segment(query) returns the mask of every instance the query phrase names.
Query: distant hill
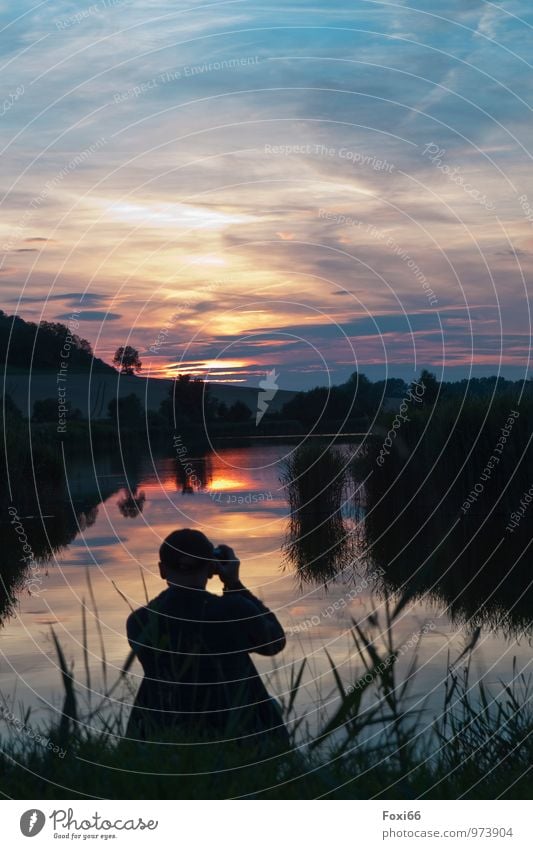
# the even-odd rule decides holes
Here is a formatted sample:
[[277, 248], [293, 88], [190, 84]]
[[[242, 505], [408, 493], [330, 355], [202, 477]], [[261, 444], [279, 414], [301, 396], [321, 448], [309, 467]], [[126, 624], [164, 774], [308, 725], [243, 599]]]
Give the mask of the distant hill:
[[[93, 373], [89, 381], [89, 373], [73, 370], [67, 372], [66, 380], [61, 384], [65, 391], [65, 397], [70, 409], [80, 409], [83, 418], [99, 419], [107, 417], [109, 400], [135, 393], [147, 409], [158, 410], [162, 401], [166, 399], [172, 384], [172, 380], [122, 375], [113, 369]], [[42, 371], [16, 368], [12, 369], [8, 367], [6, 374], [6, 391], [27, 417], [31, 412], [35, 401], [57, 397], [58, 387], [56, 380], [56, 370]], [[242, 401], [248, 406], [254, 415], [257, 409], [258, 389], [240, 385], [220, 384], [210, 384], [210, 396], [230, 407], [237, 401]], [[294, 393], [280, 390], [269, 405], [269, 411], [274, 412], [280, 410], [284, 403], [293, 397]]]
[[[94, 357], [90, 342], [78, 336], [73, 328], [57, 322], [28, 322], [18, 317], [8, 315], [0, 309], [0, 364], [6, 372], [6, 391], [25, 414], [30, 416], [35, 401], [58, 397], [58, 385], [56, 378], [60, 370], [65, 379], [61, 381], [61, 388], [70, 409], [79, 409], [84, 418], [98, 419], [107, 417], [109, 401], [132, 393], [138, 395], [144, 407], [157, 411], [161, 403], [168, 395], [173, 381], [166, 379], [148, 379], [141, 376], [123, 375], [99, 358]], [[245, 403], [255, 415], [259, 390], [249, 386], [212, 383], [209, 387], [212, 398], [231, 407], [237, 400]], [[277, 412], [295, 393], [279, 389], [269, 405], [270, 412]]]
[[70, 328], [61, 323], [43, 321], [39, 323], [28, 322], [17, 316], [9, 316], [0, 309], [0, 364], [14, 370], [21, 369], [25, 371], [34, 370], [48, 370], [59, 371], [62, 362], [67, 362], [69, 369], [80, 372], [92, 370], [99, 373], [116, 373], [114, 369], [99, 358], [94, 357], [90, 343], [76, 334], [74, 328]]

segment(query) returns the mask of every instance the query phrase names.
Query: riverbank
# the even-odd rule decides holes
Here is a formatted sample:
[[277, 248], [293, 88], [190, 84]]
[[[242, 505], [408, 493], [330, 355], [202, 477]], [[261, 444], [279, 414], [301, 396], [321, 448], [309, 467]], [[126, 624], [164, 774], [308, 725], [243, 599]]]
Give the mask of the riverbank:
[[[353, 626], [362, 672], [346, 687], [337, 679], [336, 691], [330, 698], [330, 712], [318, 734], [311, 735], [302, 716], [297, 715], [293, 706], [302, 680], [303, 665], [290, 671], [290, 685], [282, 698], [283, 716], [292, 740], [292, 748], [284, 752], [266, 751], [237, 742], [193, 744], [177, 735], [146, 744], [124, 739], [123, 735], [133, 691], [128, 678], [128, 662], [115, 682], [88, 708], [83, 709], [80, 698], [86, 687], [76, 681], [55, 634], [54, 638], [64, 691], [63, 712], [57, 721], [36, 723], [29, 712], [17, 720], [11, 708], [0, 711], [3, 724], [0, 772], [12, 798], [68, 798], [225, 799], [235, 798], [454, 799], [530, 798], [532, 790], [533, 722], [530, 681], [515, 678], [492, 693], [481, 685], [472, 689], [469, 683], [469, 659], [473, 643], [464, 651], [460, 670], [449, 666], [444, 700], [439, 715], [429, 719], [417, 697], [417, 673], [413, 666], [408, 677], [398, 681], [395, 666], [402, 647], [393, 644], [394, 612], [380, 622], [383, 610], [367, 628]], [[378, 637], [387, 629], [386, 642]]]

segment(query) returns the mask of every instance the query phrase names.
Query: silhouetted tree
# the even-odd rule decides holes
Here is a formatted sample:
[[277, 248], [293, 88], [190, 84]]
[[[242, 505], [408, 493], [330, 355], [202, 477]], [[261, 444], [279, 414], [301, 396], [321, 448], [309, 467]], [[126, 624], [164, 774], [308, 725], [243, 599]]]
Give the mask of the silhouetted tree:
[[162, 416], [160, 412], [150, 409], [147, 412], [147, 418], [148, 426], [149, 430], [154, 429], [165, 428], [167, 422], [166, 418]]
[[385, 382], [386, 386], [386, 396], [390, 397], [403, 398], [407, 391], [407, 384], [403, 379], [399, 378], [393, 378], [389, 377]]
[[439, 395], [441, 385], [438, 381], [435, 374], [425, 369], [421, 372], [418, 383], [424, 385], [424, 391], [422, 396], [422, 403], [425, 405], [433, 405]]
[[9, 316], [0, 309], [0, 363], [29, 369], [30, 363], [33, 369], [49, 368], [58, 369], [62, 361], [68, 361], [69, 367], [77, 370], [110, 371], [111, 367], [101, 360], [94, 357], [90, 343], [73, 332], [63, 323], [43, 321], [38, 324], [25, 321], [17, 316]]
[[226, 421], [234, 423], [241, 423], [249, 420], [252, 414], [251, 410], [243, 401], [236, 401], [231, 405], [227, 411], [225, 419]]
[[354, 371], [346, 383], [341, 387], [347, 394], [353, 402], [352, 412], [356, 415], [371, 415], [375, 407], [373, 395], [373, 385], [369, 379], [362, 373]]
[[86, 510], [79, 513], [77, 517], [77, 523], [80, 531], [83, 531], [90, 527], [94, 525], [98, 516], [99, 511], [97, 506], [92, 506]]
[[117, 349], [113, 358], [113, 364], [119, 369], [122, 374], [133, 375], [140, 372], [142, 368], [142, 363], [139, 357], [139, 353], [134, 347], [127, 345], [129, 346], [121, 346]]
[[108, 417], [119, 423], [122, 428], [126, 427], [135, 428], [142, 428], [145, 421], [145, 411], [142, 403], [139, 397], [133, 392], [126, 396], [112, 399], [108, 405]]
[[58, 402], [56, 398], [46, 398], [48, 399], [36, 400], [34, 403], [33, 408], [32, 421], [36, 423], [46, 423], [53, 422], [58, 420]]
[[296, 420], [306, 425], [311, 425], [317, 422], [319, 417], [324, 415], [328, 397], [328, 390], [324, 387], [316, 387], [308, 391], [299, 393], [283, 405], [282, 412], [283, 417]]
[[122, 495], [117, 502], [117, 505], [122, 515], [126, 518], [136, 518], [143, 510], [146, 496], [144, 491], [140, 491], [136, 488], [132, 491], [125, 489]]
[[5, 410], [5, 415], [6, 423], [14, 425], [14, 424], [21, 423], [24, 419], [23, 415], [21, 411], [14, 402], [10, 395], [6, 393], [5, 400], [0, 397], [0, 417], [4, 416], [4, 408]]
[[[59, 414], [58, 407], [58, 398], [48, 398], [46, 399], [36, 400], [33, 407], [32, 422], [37, 423], [46, 423], [57, 422]], [[82, 413], [77, 407], [67, 412], [68, 419], [73, 420], [80, 420], [82, 417]]]
[[200, 378], [192, 378], [189, 374], [183, 375], [179, 374], [176, 378], [169, 389], [168, 398], [163, 400], [160, 407], [160, 412], [173, 427], [174, 421], [183, 419], [190, 423], [200, 424], [205, 419], [213, 418], [216, 408], [216, 403], [209, 395], [209, 385]]
[[287, 418], [294, 419], [306, 425], [310, 425], [327, 420], [337, 421], [369, 415], [373, 408], [372, 384], [364, 374], [354, 372], [346, 382], [340, 386], [326, 387], [316, 387], [306, 392], [299, 393], [282, 407], [282, 415]]

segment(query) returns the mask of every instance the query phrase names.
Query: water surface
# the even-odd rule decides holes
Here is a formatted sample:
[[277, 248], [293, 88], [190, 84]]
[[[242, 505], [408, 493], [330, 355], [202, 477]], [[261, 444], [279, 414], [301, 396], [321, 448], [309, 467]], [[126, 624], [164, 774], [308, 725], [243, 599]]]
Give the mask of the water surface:
[[[60, 676], [49, 630], [54, 626], [83, 694], [86, 679], [81, 608], [86, 606], [89, 649], [88, 663], [92, 689], [98, 691], [104, 686], [98, 622], [102, 633], [109, 679], [116, 677], [129, 650], [123, 627], [130, 609], [145, 604], [145, 588], [151, 598], [165, 588], [158, 574], [158, 549], [166, 534], [179, 527], [199, 528], [215, 542], [232, 544], [242, 561], [241, 572], [243, 582], [275, 612], [288, 632], [287, 649], [274, 660], [256, 657], [256, 664], [277, 696], [287, 690], [291, 665], [306, 659], [307, 666], [298, 700], [299, 713], [306, 713], [312, 728], [335, 706], [335, 689], [325, 648], [348, 686], [362, 670], [350, 632], [352, 618], [363, 624], [379, 599], [371, 596], [372, 568], [359, 564], [355, 573], [348, 569], [345, 581], [325, 588], [299, 585], [281, 552], [287, 529], [287, 498], [279, 479], [284, 460], [295, 446], [262, 444], [243, 448], [222, 448], [203, 457], [188, 458], [188, 469], [174, 457], [161, 459], [139, 458], [125, 470], [112, 463], [101, 463], [96, 471], [89, 460], [70, 464], [68, 478], [71, 504], [42, 505], [45, 519], [23, 518], [27, 530], [45, 527], [53, 544], [61, 546], [48, 563], [41, 566], [38, 596], [21, 589], [13, 615], [6, 616], [1, 634], [0, 691], [15, 705], [57, 709], [61, 703]], [[412, 694], [425, 699], [427, 722], [439, 713], [448, 655], [457, 656], [472, 630], [467, 625], [451, 621], [447, 600], [433, 596], [433, 601], [424, 596], [406, 607], [395, 626], [396, 645], [402, 647], [398, 671], [407, 669], [415, 650], [418, 654], [418, 668]], [[499, 680], [511, 678], [513, 656], [517, 657], [519, 670], [530, 664], [531, 650], [528, 637], [484, 627], [474, 654], [474, 673], [499, 690]], [[5, 522], [0, 533], [5, 542], [4, 557], [16, 557], [11, 529]], [[220, 593], [221, 585], [215, 577], [207, 588]], [[136, 687], [141, 670], [135, 662], [132, 683]], [[97, 611], [96, 615], [88, 585], [88, 574]], [[59, 515], [63, 537], [57, 540]], [[419, 640], [418, 634], [425, 624], [427, 633]]]

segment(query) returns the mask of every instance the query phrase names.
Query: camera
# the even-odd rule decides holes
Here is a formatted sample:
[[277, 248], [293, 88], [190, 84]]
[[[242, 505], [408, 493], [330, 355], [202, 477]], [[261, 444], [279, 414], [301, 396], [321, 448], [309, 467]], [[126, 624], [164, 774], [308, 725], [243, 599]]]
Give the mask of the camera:
[[[214, 547], [213, 552], [213, 557], [215, 561], [223, 562], [225, 559], [223, 549], [221, 545]], [[220, 575], [219, 567], [215, 565], [214, 570], [214, 574]]]

